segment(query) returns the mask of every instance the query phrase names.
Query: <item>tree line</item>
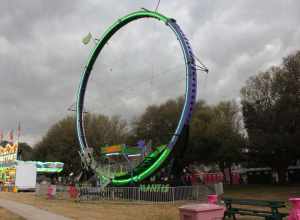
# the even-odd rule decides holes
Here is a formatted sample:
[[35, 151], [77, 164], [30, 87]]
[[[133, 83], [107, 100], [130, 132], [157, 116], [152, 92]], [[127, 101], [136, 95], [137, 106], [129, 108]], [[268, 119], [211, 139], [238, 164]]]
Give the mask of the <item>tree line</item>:
[[[217, 164], [222, 170], [230, 167], [234, 164], [242, 164], [246, 167], [260, 167], [267, 166], [278, 172], [281, 183], [285, 181], [285, 176], [288, 166], [296, 164], [300, 156], [300, 51], [283, 58], [282, 65], [274, 66], [249, 78], [241, 90], [241, 102], [231, 101], [223, 101], [214, 105], [210, 105], [203, 101], [197, 101], [190, 125], [190, 135], [189, 144], [183, 159], [187, 163], [195, 162], [205, 164]], [[130, 123], [117, 116], [109, 117], [104, 115], [91, 113], [85, 114], [85, 128], [89, 146], [94, 148], [94, 153], [100, 155], [100, 146], [107, 144], [118, 144], [123, 143], [134, 144], [140, 139], [151, 140], [153, 145], [166, 144], [176, 127], [184, 99], [180, 97], [173, 100], [169, 100], [159, 105], [152, 105], [147, 107], [143, 114]], [[78, 154], [79, 148], [75, 132], [74, 116], [70, 115], [54, 124], [40, 142], [35, 145], [30, 159], [46, 161], [60, 161], [65, 163], [65, 173], [80, 171], [80, 159]]]

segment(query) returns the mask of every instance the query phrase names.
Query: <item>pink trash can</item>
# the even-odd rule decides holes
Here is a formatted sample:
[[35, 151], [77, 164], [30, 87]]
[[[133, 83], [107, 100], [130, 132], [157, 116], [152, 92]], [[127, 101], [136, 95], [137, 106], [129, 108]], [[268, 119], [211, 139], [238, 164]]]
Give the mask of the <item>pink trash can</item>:
[[211, 204], [217, 204], [218, 202], [218, 196], [214, 194], [210, 195], [208, 195], [208, 203]]
[[225, 208], [222, 206], [217, 205], [213, 204], [188, 204], [190, 205], [186, 205], [179, 207], [180, 215], [180, 220], [219, 220], [223, 219]]
[[292, 204], [292, 208], [288, 217], [288, 220], [300, 220], [300, 198], [290, 198], [289, 200]]

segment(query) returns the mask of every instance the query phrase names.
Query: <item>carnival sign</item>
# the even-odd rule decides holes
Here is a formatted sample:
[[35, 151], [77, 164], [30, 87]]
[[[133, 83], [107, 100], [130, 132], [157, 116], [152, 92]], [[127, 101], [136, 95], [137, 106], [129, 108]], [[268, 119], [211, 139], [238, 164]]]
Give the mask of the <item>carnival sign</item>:
[[8, 144], [5, 146], [0, 146], [0, 165], [3, 164], [14, 162], [17, 160], [18, 146], [18, 144], [16, 143], [14, 144]]

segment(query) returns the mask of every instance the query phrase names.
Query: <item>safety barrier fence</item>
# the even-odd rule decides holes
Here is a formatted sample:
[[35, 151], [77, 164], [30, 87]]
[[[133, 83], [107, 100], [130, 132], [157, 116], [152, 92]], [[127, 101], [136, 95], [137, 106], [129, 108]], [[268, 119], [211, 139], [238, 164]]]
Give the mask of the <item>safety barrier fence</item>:
[[125, 201], [157, 203], [161, 202], [168, 203], [173, 203], [177, 201], [207, 201], [207, 195], [214, 193], [211, 189], [204, 185], [188, 186], [183, 186], [171, 187], [167, 185], [153, 184], [148, 185], [142, 185], [139, 187], [110, 187], [102, 188], [98, 187], [82, 186], [70, 186], [48, 185], [37, 185], [36, 192], [36, 196], [42, 196], [46, 197], [50, 199], [72, 199], [78, 201], [96, 201], [100, 200], [115, 201]]

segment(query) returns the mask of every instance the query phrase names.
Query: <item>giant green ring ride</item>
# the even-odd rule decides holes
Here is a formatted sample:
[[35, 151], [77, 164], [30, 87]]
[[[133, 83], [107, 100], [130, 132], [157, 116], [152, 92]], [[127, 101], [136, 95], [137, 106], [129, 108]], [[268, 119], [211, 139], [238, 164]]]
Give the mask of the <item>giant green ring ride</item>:
[[194, 57], [192, 49], [188, 40], [174, 19], [165, 16], [157, 12], [146, 10], [141, 10], [129, 14], [117, 20], [109, 27], [98, 41], [96, 46], [90, 56], [83, 72], [81, 78], [77, 92], [76, 113], [76, 129], [83, 161], [91, 169], [97, 169], [93, 163], [93, 156], [89, 151], [84, 129], [83, 111], [85, 94], [88, 81], [94, 64], [98, 56], [101, 52], [105, 45], [114, 34], [129, 23], [138, 19], [147, 18], [155, 19], [162, 22], [170, 28], [176, 36], [180, 44], [184, 57], [186, 69], [185, 73], [186, 77], [185, 100], [178, 124], [168, 144], [160, 147], [147, 158], [134, 170], [133, 175], [126, 174], [122, 176], [116, 177], [111, 180], [111, 184], [114, 186], [125, 186], [134, 183], [138, 183], [150, 176], [157, 170], [160, 168], [164, 161], [166, 161], [181, 134], [183, 127], [189, 123], [194, 105], [195, 105], [197, 84], [196, 75], [196, 69]]

